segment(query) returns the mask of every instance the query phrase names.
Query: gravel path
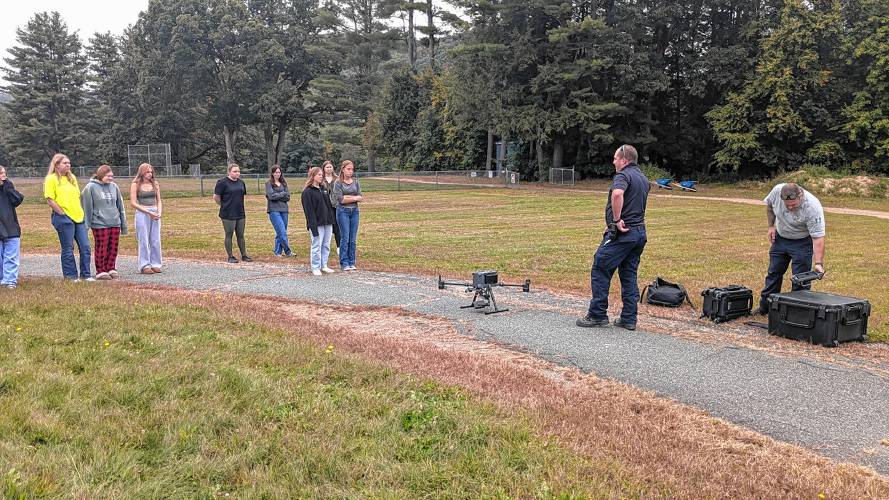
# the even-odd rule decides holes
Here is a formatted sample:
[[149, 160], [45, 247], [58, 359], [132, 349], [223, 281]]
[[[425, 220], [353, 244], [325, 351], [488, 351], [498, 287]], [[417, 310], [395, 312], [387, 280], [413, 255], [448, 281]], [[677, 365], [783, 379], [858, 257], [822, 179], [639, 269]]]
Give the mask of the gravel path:
[[[586, 310], [585, 300], [535, 291], [530, 294], [504, 289], [495, 290], [498, 303], [511, 311], [487, 316], [473, 309], [459, 309], [472, 298], [456, 286], [440, 292], [431, 278], [361, 271], [314, 277], [290, 259], [285, 266], [214, 263], [169, 259], [164, 274], [145, 276], [137, 274], [133, 257], [120, 257], [118, 266], [124, 280], [197, 290], [300, 298], [319, 302], [393, 306], [450, 319], [463, 333], [525, 351], [556, 363], [635, 385], [784, 441], [805, 446], [831, 458], [870, 466], [884, 474], [889, 474], [889, 446], [880, 443], [889, 439], [889, 378], [869, 370], [800, 357], [775, 356], [765, 352], [721, 344], [704, 343], [672, 336], [611, 328], [587, 330], [574, 326], [575, 317]], [[27, 255], [22, 258], [23, 276], [61, 276], [58, 255]]]

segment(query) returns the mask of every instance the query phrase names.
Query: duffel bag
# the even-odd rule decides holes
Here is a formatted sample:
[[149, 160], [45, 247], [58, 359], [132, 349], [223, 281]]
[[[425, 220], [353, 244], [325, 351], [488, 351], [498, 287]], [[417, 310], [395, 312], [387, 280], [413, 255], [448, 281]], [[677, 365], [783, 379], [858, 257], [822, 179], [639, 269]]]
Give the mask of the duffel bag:
[[646, 296], [646, 291], [648, 295], [646, 300], [648, 304], [670, 307], [680, 307], [684, 301], [691, 305], [686, 289], [681, 285], [667, 281], [658, 276], [652, 283], [644, 288], [640, 297], [640, 303]]

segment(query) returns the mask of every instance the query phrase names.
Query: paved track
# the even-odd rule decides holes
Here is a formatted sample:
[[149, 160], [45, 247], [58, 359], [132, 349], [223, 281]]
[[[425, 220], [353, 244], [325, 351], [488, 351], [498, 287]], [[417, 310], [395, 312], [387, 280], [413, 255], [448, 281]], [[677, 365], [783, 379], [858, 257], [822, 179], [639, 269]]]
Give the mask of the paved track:
[[[889, 474], [889, 447], [879, 443], [889, 438], [889, 379], [867, 370], [807, 359], [782, 357], [730, 345], [707, 344], [666, 335], [610, 328], [588, 330], [574, 327], [575, 317], [567, 311], [585, 312], [585, 301], [538, 292], [529, 295], [503, 289], [495, 291], [501, 307], [510, 307], [510, 312], [487, 316], [476, 310], [459, 309], [472, 297], [458, 290], [438, 291], [433, 279], [403, 275], [360, 271], [315, 277], [289, 259], [287, 268], [266, 265], [230, 264], [169, 260], [164, 274], [148, 276], [136, 274], [134, 258], [121, 257], [118, 264], [123, 279], [141, 283], [151, 283], [195, 290], [278, 296], [324, 302], [393, 306], [451, 319], [462, 332], [482, 339], [495, 341], [558, 363], [644, 388], [786, 442], [802, 445], [831, 458], [867, 465], [884, 474]], [[27, 255], [22, 258], [22, 275], [61, 276], [58, 256]], [[100, 283], [86, 283], [82, 286], [104, 286]]]

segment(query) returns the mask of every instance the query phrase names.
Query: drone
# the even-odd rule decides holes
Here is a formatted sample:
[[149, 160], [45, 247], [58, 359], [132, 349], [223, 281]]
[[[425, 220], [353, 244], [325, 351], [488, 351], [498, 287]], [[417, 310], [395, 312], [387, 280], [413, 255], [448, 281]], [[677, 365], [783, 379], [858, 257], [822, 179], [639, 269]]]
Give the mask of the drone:
[[530, 279], [526, 279], [523, 284], [511, 284], [499, 283], [497, 271], [492, 270], [475, 271], [472, 276], [472, 283], [456, 282], [452, 282], [444, 281], [439, 274], [437, 285], [439, 290], [445, 289], [446, 285], [459, 286], [466, 286], [466, 292], [475, 292], [470, 304], [459, 307], [462, 309], [472, 308], [477, 309], [482, 309], [492, 306], [493, 310], [483, 312], [486, 315], [508, 311], [508, 309], [501, 309], [497, 306], [493, 291], [493, 286], [510, 287], [521, 287], [523, 292], [530, 292]]

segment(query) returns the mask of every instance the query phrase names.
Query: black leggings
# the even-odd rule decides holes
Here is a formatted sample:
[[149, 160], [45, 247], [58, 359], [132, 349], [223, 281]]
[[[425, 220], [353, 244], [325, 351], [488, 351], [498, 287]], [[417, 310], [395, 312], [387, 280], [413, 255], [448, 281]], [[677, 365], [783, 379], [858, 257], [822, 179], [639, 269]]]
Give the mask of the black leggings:
[[245, 224], [245, 217], [237, 220], [222, 219], [223, 226], [225, 231], [225, 249], [229, 257], [232, 257], [232, 237], [233, 233], [236, 234], [238, 246], [242, 258], [247, 255], [244, 236]]

